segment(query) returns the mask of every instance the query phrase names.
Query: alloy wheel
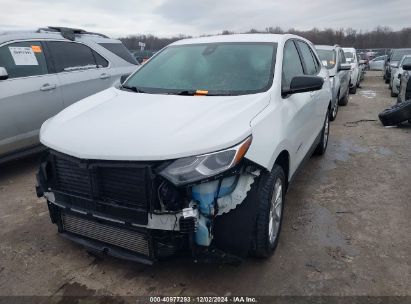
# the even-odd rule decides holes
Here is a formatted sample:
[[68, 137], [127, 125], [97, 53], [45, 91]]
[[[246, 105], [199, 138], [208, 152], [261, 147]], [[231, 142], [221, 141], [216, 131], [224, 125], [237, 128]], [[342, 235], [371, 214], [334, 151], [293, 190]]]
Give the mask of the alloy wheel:
[[283, 197], [283, 186], [280, 178], [278, 178], [275, 183], [272, 197], [271, 202], [269, 220], [269, 227], [268, 231], [269, 235], [269, 241], [272, 246], [274, 244], [278, 236], [281, 220], [282, 215]]

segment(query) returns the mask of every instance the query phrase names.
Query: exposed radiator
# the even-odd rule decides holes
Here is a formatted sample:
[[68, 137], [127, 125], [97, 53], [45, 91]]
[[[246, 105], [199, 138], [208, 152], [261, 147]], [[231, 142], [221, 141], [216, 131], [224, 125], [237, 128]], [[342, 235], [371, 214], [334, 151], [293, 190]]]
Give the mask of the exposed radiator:
[[143, 233], [137, 231], [129, 230], [107, 224], [100, 223], [98, 222], [69, 214], [63, 213], [61, 215], [62, 224], [65, 231], [79, 235], [90, 239], [95, 240], [129, 250], [133, 252], [147, 256], [150, 256], [150, 248], [147, 236]]

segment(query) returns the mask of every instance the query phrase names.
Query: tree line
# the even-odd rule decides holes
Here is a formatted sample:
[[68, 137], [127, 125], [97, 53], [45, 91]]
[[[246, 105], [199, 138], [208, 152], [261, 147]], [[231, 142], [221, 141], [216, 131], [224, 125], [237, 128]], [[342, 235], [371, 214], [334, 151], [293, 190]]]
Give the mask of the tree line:
[[[358, 49], [385, 48], [392, 48], [411, 47], [411, 27], [396, 31], [388, 27], [380, 26], [371, 31], [360, 31], [350, 28], [345, 29], [341, 28], [336, 30], [331, 28], [321, 29], [314, 28], [310, 30], [304, 31], [297, 30], [292, 28], [288, 30], [284, 30], [278, 27], [268, 27], [263, 30], [251, 29], [244, 33], [271, 33], [278, 34], [289, 33], [301, 36], [309, 40], [315, 44], [323, 44], [330, 45], [337, 44], [348, 47], [354, 47]], [[181, 35], [169, 38], [162, 38], [152, 35], [147, 35], [137, 34], [119, 39], [131, 50], [139, 50], [138, 42], [144, 42], [146, 45], [145, 50], [158, 50], [175, 41], [186, 38], [191, 36]], [[234, 34], [235, 32], [225, 30], [218, 34], [223, 35]]]

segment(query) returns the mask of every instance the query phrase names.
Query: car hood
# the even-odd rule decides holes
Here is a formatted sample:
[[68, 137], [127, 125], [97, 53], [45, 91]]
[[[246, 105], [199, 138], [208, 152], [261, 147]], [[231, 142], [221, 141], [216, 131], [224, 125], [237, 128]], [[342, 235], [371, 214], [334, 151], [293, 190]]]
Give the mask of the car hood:
[[172, 159], [215, 151], [233, 146], [251, 134], [250, 121], [269, 104], [269, 93], [238, 96], [185, 96], [146, 94], [123, 91], [115, 88], [111, 88], [87, 98], [67, 108], [43, 124], [40, 133], [40, 141], [47, 147], [75, 157], [88, 159], [125, 160], [159, 160]]

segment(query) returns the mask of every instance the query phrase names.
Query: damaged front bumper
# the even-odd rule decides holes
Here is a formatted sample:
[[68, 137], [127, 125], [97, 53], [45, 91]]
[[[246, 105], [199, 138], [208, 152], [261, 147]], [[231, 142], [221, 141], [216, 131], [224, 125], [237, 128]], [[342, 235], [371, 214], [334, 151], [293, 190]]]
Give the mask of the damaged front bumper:
[[[37, 177], [37, 196], [46, 198], [52, 222], [58, 226], [58, 230], [63, 236], [92, 250], [125, 259], [147, 264], [179, 254], [190, 254], [195, 261], [236, 263], [243, 257], [234, 250], [227, 250], [213, 239], [219, 232], [214, 223], [222, 219], [245, 200], [260, 170], [252, 164], [245, 161], [230, 170], [210, 179], [181, 187], [176, 187], [156, 173], [165, 166], [160, 163], [147, 163], [83, 160], [52, 151], [41, 165]], [[244, 237], [245, 244], [250, 242]]]

